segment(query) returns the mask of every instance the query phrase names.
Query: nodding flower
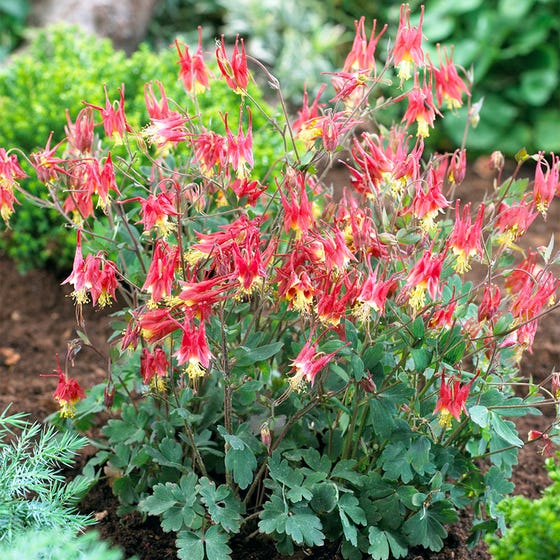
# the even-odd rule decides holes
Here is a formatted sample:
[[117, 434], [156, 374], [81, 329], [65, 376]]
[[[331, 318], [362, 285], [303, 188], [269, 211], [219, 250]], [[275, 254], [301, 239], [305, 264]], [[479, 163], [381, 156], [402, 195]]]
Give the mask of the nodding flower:
[[286, 392], [281, 396], [277, 402], [282, 402], [294, 391], [302, 391], [306, 381], [313, 386], [317, 375], [333, 358], [340, 349], [334, 351], [328, 354], [324, 354], [317, 351], [318, 341], [312, 342], [312, 332], [310, 337], [300, 351], [298, 355], [292, 362], [292, 366], [293, 376], [289, 378], [289, 386]]
[[455, 380], [451, 377], [447, 382], [444, 373], [442, 372], [439, 398], [434, 409], [434, 414], [439, 412], [440, 416], [439, 422], [442, 427], [449, 428], [454, 417], [456, 421], [460, 421], [461, 413], [464, 412], [467, 414], [466, 405], [466, 401], [469, 395], [472, 384], [478, 375], [474, 377], [471, 381], [462, 385], [460, 380]]
[[202, 28], [198, 25], [198, 31], [199, 35], [197, 52], [193, 55], [190, 55], [188, 46], [184, 45], [185, 48], [184, 53], [181, 49], [178, 39], [174, 40], [178, 52], [180, 68], [179, 77], [182, 81], [186, 90], [191, 93], [200, 93], [209, 88], [209, 72], [204, 62], [202, 47]]
[[85, 105], [99, 111], [103, 120], [103, 124], [106, 135], [110, 137], [119, 136], [122, 138], [125, 132], [131, 132], [131, 128], [126, 119], [124, 107], [125, 100], [124, 99], [125, 87], [123, 83], [119, 89], [120, 97], [119, 101], [112, 103], [109, 99], [106, 85], [104, 88], [106, 99], [105, 107], [97, 106], [86, 102]]
[[530, 430], [528, 433], [528, 442], [539, 440], [543, 442], [543, 446], [539, 452], [540, 453], [545, 455], [550, 458], [553, 455], [552, 450], [552, 441], [547, 433], [544, 433], [537, 430]]
[[365, 18], [363, 15], [359, 20], [354, 22], [356, 31], [352, 47], [344, 62], [343, 71], [348, 72], [357, 72], [365, 70], [371, 71], [375, 69], [375, 51], [377, 44], [387, 28], [387, 24], [383, 27], [377, 36], [375, 36], [377, 21], [373, 20], [369, 41], [365, 29]]
[[57, 354], [57, 367], [52, 374], [42, 374], [41, 377], [58, 377], [58, 383], [56, 389], [53, 394], [53, 398], [57, 401], [60, 407], [60, 415], [64, 418], [71, 418], [75, 415], [76, 409], [76, 404], [86, 396], [84, 391], [76, 379], [68, 377], [61, 367], [59, 358]]
[[168, 377], [169, 369], [169, 363], [162, 347], [156, 346], [152, 352], [147, 348], [143, 348], [140, 357], [140, 371], [144, 384], [149, 385], [158, 390], [162, 390], [164, 385], [163, 378]]
[[448, 244], [456, 257], [454, 269], [457, 273], [462, 274], [470, 269], [469, 259], [477, 255], [482, 258], [483, 252], [481, 241], [482, 222], [484, 217], [485, 207], [483, 203], [480, 206], [474, 224], [471, 222], [470, 203], [466, 204], [460, 212], [460, 201], [456, 200], [455, 222]]
[[[218, 66], [229, 87], [236, 92], [241, 93], [246, 90], [249, 82], [249, 72], [247, 66], [247, 60], [243, 38], [239, 39], [237, 34], [230, 62], [225, 49], [224, 36], [222, 35], [221, 39], [217, 42], [216, 55]], [[241, 51], [238, 46], [239, 42], [241, 43]]]
[[[453, 52], [452, 50], [450, 56], [445, 48], [441, 49], [438, 43], [437, 47], [440, 63], [439, 69], [433, 66], [432, 69], [435, 80], [436, 96], [437, 102], [440, 108], [445, 103], [450, 110], [457, 109], [462, 106], [462, 94], [465, 93], [470, 97], [470, 93], [464, 82], [459, 76], [456, 68], [452, 61]], [[445, 57], [445, 64], [442, 58], [442, 49]]]
[[17, 156], [14, 154], [9, 155], [3, 148], [0, 148], [0, 215], [7, 224], [10, 217], [14, 210], [14, 205], [17, 201], [14, 194], [14, 188], [17, 184], [18, 180], [27, 177], [21, 168], [18, 162]]
[[421, 13], [418, 27], [411, 26], [410, 21], [410, 10], [408, 4], [402, 4], [400, 10], [400, 19], [394, 46], [393, 51], [393, 63], [398, 70], [398, 76], [402, 82], [410, 77], [414, 66], [418, 67], [424, 65], [424, 54], [422, 48], [422, 26], [424, 14], [424, 5], [421, 6]]
[[413, 265], [403, 289], [403, 293], [408, 294], [409, 304], [416, 312], [424, 306], [427, 292], [433, 300], [437, 299], [441, 291], [440, 279], [443, 262], [447, 253], [434, 254], [428, 249], [417, 262]]
[[200, 321], [197, 327], [192, 319], [186, 317], [184, 322], [181, 328], [183, 332], [180, 346], [175, 355], [178, 365], [187, 364], [185, 371], [190, 381], [195, 385], [199, 379], [204, 376], [212, 358], [214, 357], [208, 346], [204, 321]]
[[414, 74], [414, 86], [406, 96], [408, 99], [408, 106], [402, 120], [409, 126], [415, 121], [417, 124], [417, 136], [421, 138], [425, 138], [429, 136], [429, 128], [434, 126], [435, 115], [439, 113], [434, 103], [431, 87], [431, 80], [427, 85], [425, 76], [422, 86], [420, 85], [418, 73]]

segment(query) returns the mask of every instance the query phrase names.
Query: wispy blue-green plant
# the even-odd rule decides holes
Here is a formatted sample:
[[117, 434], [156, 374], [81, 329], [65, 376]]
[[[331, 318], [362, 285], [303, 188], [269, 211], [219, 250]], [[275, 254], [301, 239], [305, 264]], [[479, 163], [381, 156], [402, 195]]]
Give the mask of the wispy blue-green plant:
[[68, 482], [60, 471], [61, 467], [73, 465], [76, 454], [86, 445], [87, 439], [67, 431], [59, 434], [54, 427], [45, 427], [27, 422], [23, 413], [9, 415], [6, 409], [0, 416], [0, 543], [11, 543], [16, 537], [29, 528], [41, 529], [46, 528], [64, 528], [75, 532], [94, 522], [90, 516], [78, 513], [75, 507], [76, 503], [86, 492], [89, 484], [85, 477], [80, 476]]

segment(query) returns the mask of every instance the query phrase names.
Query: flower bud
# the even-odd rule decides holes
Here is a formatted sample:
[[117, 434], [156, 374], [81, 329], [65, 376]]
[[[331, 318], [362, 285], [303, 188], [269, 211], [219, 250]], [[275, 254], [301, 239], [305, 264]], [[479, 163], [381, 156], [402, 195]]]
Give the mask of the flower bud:
[[270, 451], [272, 442], [272, 438], [271, 434], [270, 429], [267, 422], [263, 423], [260, 430], [260, 434], [261, 440], [263, 444], [268, 449], [266, 450]]
[[551, 381], [552, 388], [552, 392], [555, 397], [555, 398], [559, 399], [560, 397], [560, 372], [554, 372], [551, 374], [552, 382]]
[[370, 374], [365, 378], [362, 378], [359, 382], [360, 387], [367, 393], [374, 393], [376, 390], [376, 386]]
[[500, 172], [503, 170], [505, 163], [505, 159], [503, 153], [500, 151], [494, 151], [490, 156], [490, 161], [489, 163], [490, 169]]
[[487, 284], [484, 289], [483, 298], [478, 310], [478, 320], [481, 322], [485, 320], [493, 319], [498, 311], [501, 300], [501, 294], [499, 286], [492, 284]]
[[111, 408], [113, 404], [114, 400], [115, 392], [116, 388], [113, 384], [109, 383], [104, 389], [103, 399], [105, 407], [107, 408]]

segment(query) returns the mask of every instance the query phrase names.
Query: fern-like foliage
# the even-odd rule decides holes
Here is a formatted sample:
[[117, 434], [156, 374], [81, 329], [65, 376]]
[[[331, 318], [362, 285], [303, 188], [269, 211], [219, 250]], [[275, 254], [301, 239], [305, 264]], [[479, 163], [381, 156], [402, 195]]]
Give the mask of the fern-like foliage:
[[68, 482], [60, 472], [60, 467], [72, 465], [76, 454], [86, 445], [87, 439], [69, 432], [58, 433], [53, 427], [45, 427], [27, 422], [23, 413], [9, 415], [7, 409], [0, 414], [0, 543], [9, 543], [19, 534], [30, 528], [39, 529], [64, 528], [75, 533], [95, 521], [89, 516], [79, 514], [75, 508], [75, 504], [87, 491], [90, 482], [84, 477], [78, 477]]
[[0, 544], [0, 559], [5, 560], [57, 560], [61, 559], [84, 560], [122, 560], [124, 556], [119, 549], [111, 548], [107, 543], [100, 540], [98, 533], [93, 531], [77, 536], [71, 530], [47, 529], [42, 530], [30, 529], [20, 534], [9, 544]]

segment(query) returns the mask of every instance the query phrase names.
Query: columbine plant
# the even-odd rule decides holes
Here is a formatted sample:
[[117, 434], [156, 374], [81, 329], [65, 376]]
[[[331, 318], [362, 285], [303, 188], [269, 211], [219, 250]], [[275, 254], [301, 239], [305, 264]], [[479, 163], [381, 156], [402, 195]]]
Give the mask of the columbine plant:
[[[200, 44], [195, 54], [176, 42], [186, 98], [170, 101], [161, 82], [146, 84], [145, 95], [149, 120], [142, 130], [131, 129], [126, 118], [124, 90], [108, 93], [105, 107], [88, 105], [67, 125], [67, 137], [28, 158], [50, 192], [53, 204], [77, 230], [76, 259], [68, 279], [78, 311], [80, 339], [70, 345], [68, 365], [88, 340], [80, 309], [89, 302], [101, 308], [119, 298], [106, 382], [79, 403], [80, 391], [64, 367], [56, 371], [62, 385], [55, 394], [67, 416], [76, 404], [78, 426], [105, 407], [113, 411], [90, 468], [103, 467], [124, 507], [160, 516], [163, 530], [176, 532], [179, 558], [229, 558], [228, 538], [235, 532], [271, 534], [281, 552], [338, 540], [345, 558], [404, 556], [412, 545], [438, 550], [459, 509], [473, 506], [476, 532], [495, 528], [501, 517], [495, 504], [514, 487], [508, 480], [523, 442], [509, 417], [538, 412], [536, 406], [556, 401], [558, 392], [526, 383], [519, 366], [522, 353], [531, 351], [539, 316], [553, 308], [558, 283], [551, 271], [553, 246], [524, 253], [517, 245], [534, 219], [545, 213], [558, 191], [559, 160], [554, 154], [521, 154], [513, 177], [503, 179], [504, 160], [497, 151], [490, 158], [496, 174], [490, 193], [476, 207], [461, 200], [467, 160], [465, 149], [428, 155], [423, 141], [444, 111], [470, 101], [470, 76], [453, 65], [450, 51], [439, 48], [439, 66], [425, 53], [421, 21], [412, 27], [408, 5], [403, 5], [393, 48], [378, 55], [386, 30], [373, 24], [369, 37], [364, 19], [356, 22], [356, 38], [342, 70], [334, 74], [311, 103], [307, 95], [296, 119], [256, 102], [243, 41], [237, 37], [231, 56], [222, 39], [217, 45], [217, 69], [208, 70]], [[239, 114], [203, 114], [198, 102], [221, 76], [240, 99]], [[1, 151], [2, 216], [8, 219], [24, 173], [14, 152]], [[282, 140], [276, 161], [260, 166], [255, 116], [263, 114]], [[535, 181], [516, 178], [524, 160], [536, 160]], [[387, 106], [401, 109], [402, 121], [382, 127]], [[115, 145], [111, 151], [99, 150], [100, 123]], [[401, 88], [394, 97], [381, 96], [393, 80]], [[484, 273], [481, 282], [467, 279], [471, 266]], [[516, 382], [527, 387], [525, 398], [513, 394]], [[266, 76], [282, 102], [278, 81]], [[472, 123], [479, 117], [477, 103], [470, 110]], [[337, 165], [335, 186], [329, 172]]]

